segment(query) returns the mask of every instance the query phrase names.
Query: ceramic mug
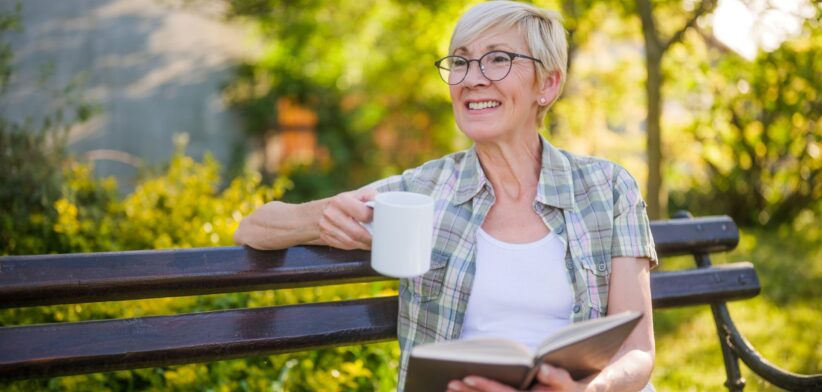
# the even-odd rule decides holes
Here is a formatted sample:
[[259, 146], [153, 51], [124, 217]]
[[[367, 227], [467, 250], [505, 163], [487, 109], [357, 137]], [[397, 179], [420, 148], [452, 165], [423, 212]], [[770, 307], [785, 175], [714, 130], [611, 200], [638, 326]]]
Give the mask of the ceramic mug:
[[374, 270], [383, 275], [392, 277], [405, 278], [422, 275], [430, 269], [432, 246], [434, 202], [430, 196], [408, 192], [385, 192], [377, 195], [375, 200], [365, 203], [375, 211], [372, 223], [361, 223], [372, 235], [371, 265]]

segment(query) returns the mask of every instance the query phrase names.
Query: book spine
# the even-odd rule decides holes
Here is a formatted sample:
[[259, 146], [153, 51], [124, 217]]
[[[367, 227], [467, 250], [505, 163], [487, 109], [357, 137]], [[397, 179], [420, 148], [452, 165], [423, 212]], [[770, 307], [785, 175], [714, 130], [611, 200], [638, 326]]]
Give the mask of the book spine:
[[538, 372], [540, 368], [541, 362], [541, 358], [540, 361], [533, 365], [526, 375], [518, 390], [529, 390], [532, 386]]

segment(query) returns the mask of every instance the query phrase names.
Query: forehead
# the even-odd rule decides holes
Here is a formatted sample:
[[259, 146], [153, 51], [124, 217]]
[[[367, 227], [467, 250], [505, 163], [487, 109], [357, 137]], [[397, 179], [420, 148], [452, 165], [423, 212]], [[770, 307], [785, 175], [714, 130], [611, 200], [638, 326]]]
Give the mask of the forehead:
[[454, 54], [465, 55], [480, 55], [492, 50], [503, 50], [516, 52], [525, 54], [529, 54], [526, 42], [519, 30], [515, 27], [511, 27], [506, 29], [493, 28], [481, 34], [472, 40], [462, 45], [455, 48]]

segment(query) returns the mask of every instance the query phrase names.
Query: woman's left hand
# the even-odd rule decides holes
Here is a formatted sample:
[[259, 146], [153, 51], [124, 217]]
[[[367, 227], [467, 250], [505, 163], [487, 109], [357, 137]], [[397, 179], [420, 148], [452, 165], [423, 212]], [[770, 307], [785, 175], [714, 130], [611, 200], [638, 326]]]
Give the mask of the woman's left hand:
[[[583, 382], [577, 382], [572, 379], [566, 370], [545, 364], [541, 366], [537, 376], [538, 384], [531, 389], [533, 391], [547, 391], [582, 392], [587, 390], [588, 384]], [[469, 376], [461, 380], [454, 380], [449, 383], [447, 392], [515, 392], [516, 389], [492, 380], [477, 376]]]

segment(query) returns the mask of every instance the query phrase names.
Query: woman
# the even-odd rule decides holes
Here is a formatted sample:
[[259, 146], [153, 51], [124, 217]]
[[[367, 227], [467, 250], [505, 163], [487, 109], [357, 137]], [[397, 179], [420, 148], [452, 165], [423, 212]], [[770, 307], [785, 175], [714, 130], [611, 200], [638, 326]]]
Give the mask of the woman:
[[[539, 370], [537, 391], [640, 390], [647, 386], [654, 360], [654, 347], [648, 270], [657, 263], [643, 200], [633, 179], [623, 168], [604, 160], [576, 156], [553, 147], [537, 133], [547, 111], [559, 95], [565, 80], [566, 50], [565, 32], [557, 14], [522, 3], [495, 1], [474, 6], [462, 16], [453, 33], [449, 55], [436, 63], [445, 82], [449, 84], [454, 115], [459, 129], [476, 144], [469, 150], [455, 153], [349, 193], [299, 205], [270, 202], [243, 220], [235, 235], [237, 243], [263, 249], [283, 248], [298, 244], [322, 244], [344, 249], [370, 249], [371, 236], [358, 222], [371, 221], [371, 210], [364, 204], [379, 192], [401, 190], [431, 195], [436, 201], [432, 269], [423, 276], [401, 280], [398, 336], [402, 352], [399, 385], [402, 391], [410, 349], [417, 344], [482, 335], [506, 335], [533, 347], [553, 330], [574, 322], [626, 310], [642, 311], [645, 316], [603, 372], [575, 382], [565, 370], [545, 365]], [[450, 391], [508, 391], [512, 389], [490, 380], [472, 376], [449, 383]]]

